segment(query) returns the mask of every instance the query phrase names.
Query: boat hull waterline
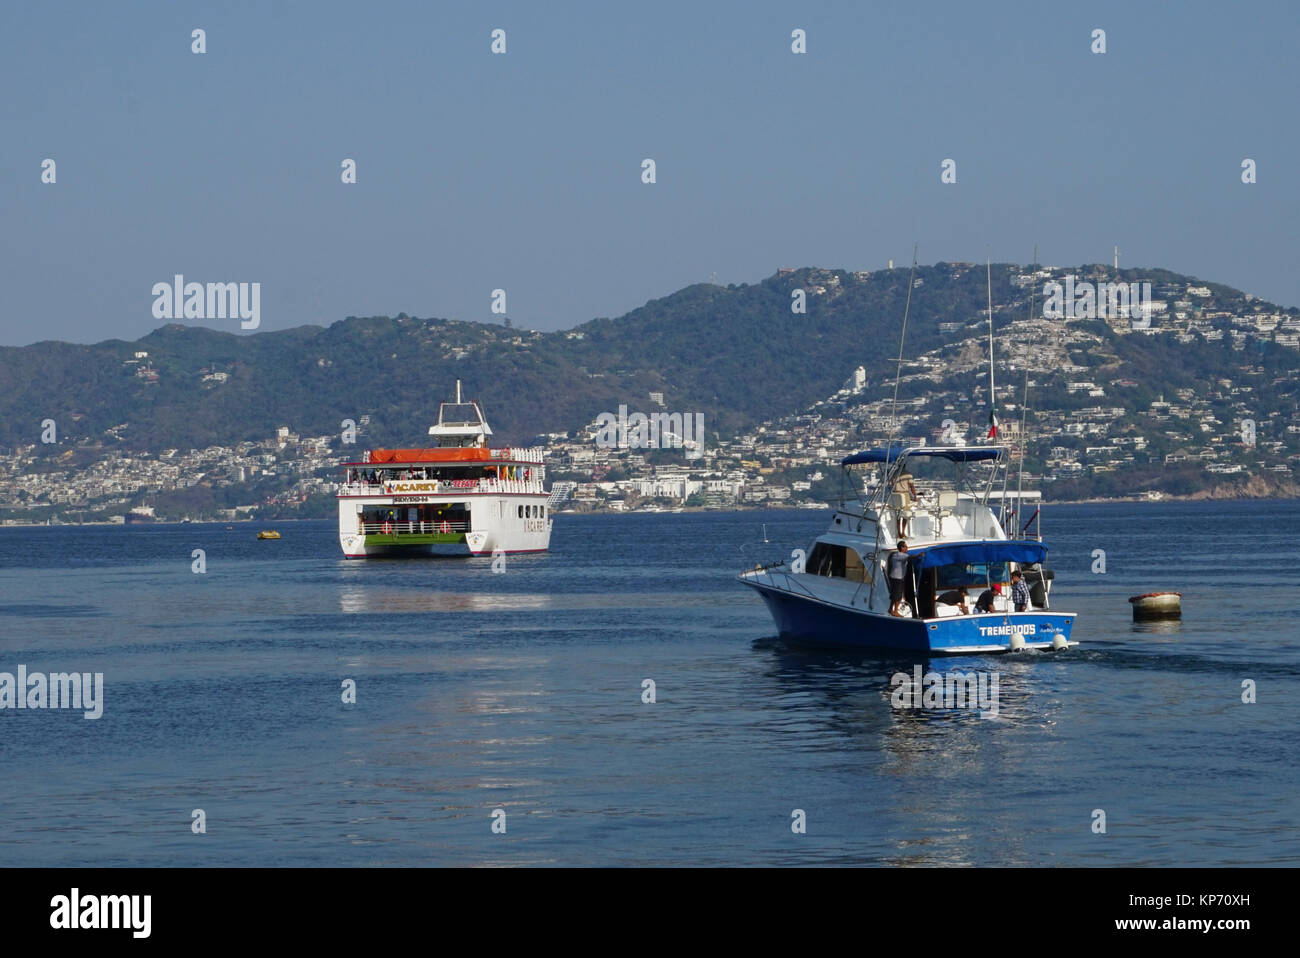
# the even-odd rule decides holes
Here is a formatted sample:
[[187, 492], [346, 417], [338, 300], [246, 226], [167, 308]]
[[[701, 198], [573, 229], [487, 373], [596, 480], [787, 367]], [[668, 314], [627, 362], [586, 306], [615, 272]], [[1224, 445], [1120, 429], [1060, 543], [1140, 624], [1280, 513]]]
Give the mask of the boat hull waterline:
[[1012, 635], [1019, 635], [1025, 649], [1054, 650], [1063, 640], [1069, 648], [1079, 644], [1069, 640], [1076, 614], [1041, 610], [1021, 612], [999, 612], [928, 619], [895, 616], [851, 608], [762, 584], [753, 573], [740, 576], [740, 582], [755, 589], [762, 596], [782, 637], [817, 647], [864, 650], [893, 650], [955, 655], [1012, 652]]

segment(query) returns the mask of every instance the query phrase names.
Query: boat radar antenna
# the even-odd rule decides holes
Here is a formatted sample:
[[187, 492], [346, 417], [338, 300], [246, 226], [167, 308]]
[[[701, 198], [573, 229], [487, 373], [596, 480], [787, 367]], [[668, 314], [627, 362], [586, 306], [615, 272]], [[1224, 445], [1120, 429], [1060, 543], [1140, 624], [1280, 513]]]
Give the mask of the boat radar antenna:
[[456, 383], [456, 401], [457, 405], [462, 404], [462, 392], [461, 381], [458, 377]]

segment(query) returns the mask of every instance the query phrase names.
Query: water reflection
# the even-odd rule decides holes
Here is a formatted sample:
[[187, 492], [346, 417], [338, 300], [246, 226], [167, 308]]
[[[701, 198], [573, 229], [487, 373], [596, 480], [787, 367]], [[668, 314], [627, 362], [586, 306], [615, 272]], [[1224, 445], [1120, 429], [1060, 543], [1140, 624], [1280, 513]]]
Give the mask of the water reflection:
[[545, 594], [517, 594], [472, 592], [431, 592], [369, 587], [342, 587], [339, 591], [339, 610], [345, 614], [367, 614], [405, 612], [462, 612], [527, 611], [553, 608], [553, 597]]
[[0, 604], [0, 616], [8, 616], [38, 618], [64, 618], [101, 616], [105, 614], [103, 610], [94, 606], [74, 604], [65, 605], [30, 603], [20, 603], [18, 604]]
[[1132, 622], [1131, 631], [1135, 633], [1162, 634], [1176, 634], [1182, 631], [1182, 619], [1159, 619], [1161, 620], [1137, 621]]
[[[1050, 654], [1029, 650], [1008, 655], [947, 657], [893, 653], [853, 654], [795, 649], [774, 638], [754, 642], [755, 649], [768, 657], [763, 675], [776, 688], [778, 704], [798, 709], [800, 722], [783, 723], [783, 729], [800, 729], [801, 747], [851, 754], [857, 774], [889, 783], [864, 796], [873, 817], [895, 824], [894, 851], [881, 859], [898, 865], [976, 865], [989, 858], [991, 837], [997, 818], [982, 821], [971, 800], [1005, 789], [1008, 802], [1030, 776], [1036, 745], [1053, 736], [1064, 704], [1057, 685], [1061, 663]], [[925, 707], [925, 698], [905, 694], [919, 672], [924, 690], [927, 675], [984, 677], [986, 694], [995, 690], [993, 702], [976, 700], [974, 707]], [[1022, 847], [998, 834], [998, 861], [1011, 863], [1028, 859]], [[996, 706], [982, 711], [980, 703]]]
[[688, 595], [609, 592], [589, 593], [511, 593], [432, 591], [368, 586], [341, 586], [338, 591], [339, 611], [345, 614], [373, 614], [411, 612], [507, 612], [517, 611], [616, 610], [623, 611], [656, 608], [675, 609], [687, 606], [714, 607], [720, 597], [707, 593]]

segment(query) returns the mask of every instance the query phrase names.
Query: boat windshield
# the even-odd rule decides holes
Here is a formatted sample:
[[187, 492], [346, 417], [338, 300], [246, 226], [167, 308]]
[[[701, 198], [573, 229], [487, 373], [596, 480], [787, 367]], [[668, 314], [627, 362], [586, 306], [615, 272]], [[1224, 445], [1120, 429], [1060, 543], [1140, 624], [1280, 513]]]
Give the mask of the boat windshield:
[[481, 421], [477, 407], [472, 403], [441, 403], [438, 425], [447, 426], [478, 426]]
[[844, 579], [855, 582], [865, 582], [870, 580], [870, 575], [860, 556], [852, 549], [836, 544], [818, 542], [814, 547], [806, 562], [806, 570], [809, 574]]

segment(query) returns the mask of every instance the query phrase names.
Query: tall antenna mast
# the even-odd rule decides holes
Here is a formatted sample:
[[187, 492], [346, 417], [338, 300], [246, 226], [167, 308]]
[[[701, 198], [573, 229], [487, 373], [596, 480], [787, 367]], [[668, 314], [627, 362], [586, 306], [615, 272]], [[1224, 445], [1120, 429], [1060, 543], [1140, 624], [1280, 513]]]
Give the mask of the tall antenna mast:
[[993, 315], [991, 299], [991, 262], [986, 249], [986, 271], [989, 337], [989, 350], [990, 364], [989, 368], [990, 390], [990, 430], [987, 438], [997, 439], [996, 397], [994, 375], [994, 360]]
[[[1020, 449], [1020, 456], [1017, 493], [1017, 522], [1019, 522], [1019, 511], [1022, 505], [1021, 496], [1023, 489], [1023, 471], [1025, 456], [1027, 452], [1027, 403], [1029, 366], [1027, 361], [1025, 367], [1022, 406], [1022, 417], [1019, 437]], [[1033, 321], [1034, 313], [1036, 286], [1031, 283], [1031, 292], [1029, 318]], [[1038, 257], [1037, 244], [1034, 253], [1034, 273], [1037, 273]]]
[[462, 397], [461, 380], [458, 378], [456, 381], [456, 401], [458, 405], [462, 403]]
[[889, 454], [896, 425], [896, 411], [904, 348], [905, 336], [916, 267], [919, 244], [914, 242], [914, 255], [908, 285], [896, 370], [896, 376], [890, 420], [890, 430], [886, 442], [886, 451], [885, 470], [888, 474]]

